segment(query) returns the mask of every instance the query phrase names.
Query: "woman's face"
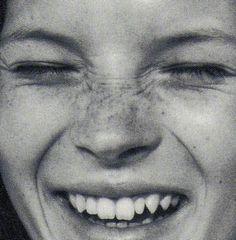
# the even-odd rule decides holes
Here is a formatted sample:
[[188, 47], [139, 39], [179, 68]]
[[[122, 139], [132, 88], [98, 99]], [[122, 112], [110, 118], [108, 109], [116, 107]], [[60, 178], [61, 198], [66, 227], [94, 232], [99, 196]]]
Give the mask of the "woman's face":
[[8, 4], [8, 9], [0, 47], [1, 58], [0, 133], [1, 174], [11, 199], [32, 239], [56, 240], [190, 240], [233, 240], [236, 233], [236, 109], [235, 2], [228, 0], [199, 0], [162, 1], [158, 0], [132, 0], [128, 1], [90, 0], [43, 0], [37, 1], [11, 0]]

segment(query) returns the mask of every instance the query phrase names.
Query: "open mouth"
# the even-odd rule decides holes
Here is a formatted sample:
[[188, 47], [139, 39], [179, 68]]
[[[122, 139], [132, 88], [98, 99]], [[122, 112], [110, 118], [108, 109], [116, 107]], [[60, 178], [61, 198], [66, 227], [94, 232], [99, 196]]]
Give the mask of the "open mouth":
[[72, 209], [81, 217], [92, 223], [104, 226], [111, 228], [127, 228], [140, 226], [149, 224], [155, 221], [160, 221], [164, 219], [169, 217], [179, 210], [183, 204], [186, 200], [185, 196], [178, 194], [163, 193], [147, 194], [138, 196], [128, 197], [123, 197], [116, 199], [101, 197], [88, 196], [76, 193], [68, 193], [68, 199]]

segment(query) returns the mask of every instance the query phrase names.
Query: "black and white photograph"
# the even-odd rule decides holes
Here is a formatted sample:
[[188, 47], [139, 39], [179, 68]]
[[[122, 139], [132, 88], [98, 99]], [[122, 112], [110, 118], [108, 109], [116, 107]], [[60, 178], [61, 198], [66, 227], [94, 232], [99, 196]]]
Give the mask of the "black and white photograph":
[[0, 0], [0, 240], [236, 240], [236, 0], [231, 0]]

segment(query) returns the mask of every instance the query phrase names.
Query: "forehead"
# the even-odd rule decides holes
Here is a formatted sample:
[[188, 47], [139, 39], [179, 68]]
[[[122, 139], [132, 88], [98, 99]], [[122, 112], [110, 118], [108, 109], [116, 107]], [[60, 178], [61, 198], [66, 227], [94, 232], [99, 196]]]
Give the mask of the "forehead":
[[180, 0], [176, 1], [170, 0], [122, 0], [118, 1], [102, 0], [69, 0], [65, 1], [61, 0], [32, 0], [28, 1], [22, 0], [10, 0], [8, 3], [8, 12], [6, 20], [5, 29], [3, 33], [7, 35], [19, 29], [28, 29], [33, 30], [42, 29], [46, 31], [58, 33], [72, 37], [91, 46], [96, 45], [97, 49], [101, 46], [105, 46], [109, 49], [110, 45], [115, 45], [126, 46], [127, 49], [134, 48], [138, 45], [151, 42], [154, 38], [160, 38], [185, 32], [193, 32], [199, 29], [203, 31], [209, 31], [213, 29], [217, 31], [223, 31], [231, 35], [235, 35], [235, 0]]

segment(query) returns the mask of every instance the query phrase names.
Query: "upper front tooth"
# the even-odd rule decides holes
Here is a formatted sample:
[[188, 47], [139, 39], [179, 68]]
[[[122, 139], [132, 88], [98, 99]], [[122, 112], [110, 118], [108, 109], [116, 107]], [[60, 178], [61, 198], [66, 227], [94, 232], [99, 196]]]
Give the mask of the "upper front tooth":
[[100, 198], [97, 203], [97, 209], [98, 217], [101, 219], [114, 219], [115, 217], [115, 205], [114, 201], [111, 200], [107, 198]]
[[76, 196], [76, 206], [77, 210], [81, 213], [86, 209], [86, 203], [85, 199], [82, 195], [78, 194]]
[[134, 203], [135, 210], [137, 214], [143, 214], [143, 213], [145, 206], [145, 202], [144, 198], [138, 198]]
[[88, 197], [86, 203], [86, 209], [87, 213], [93, 215], [97, 214], [97, 203], [95, 199], [96, 198], [90, 197]]
[[119, 199], [116, 204], [116, 218], [119, 220], [132, 220], [134, 216], [135, 213], [134, 208], [134, 204], [132, 199], [128, 198], [121, 198], [123, 199]]
[[153, 194], [149, 196], [146, 199], [146, 205], [152, 215], [155, 211], [156, 211], [159, 205], [160, 200], [160, 196], [157, 194]]
[[167, 210], [169, 208], [171, 201], [171, 196], [169, 195], [167, 196], [165, 196], [160, 202], [160, 204], [163, 210]]

